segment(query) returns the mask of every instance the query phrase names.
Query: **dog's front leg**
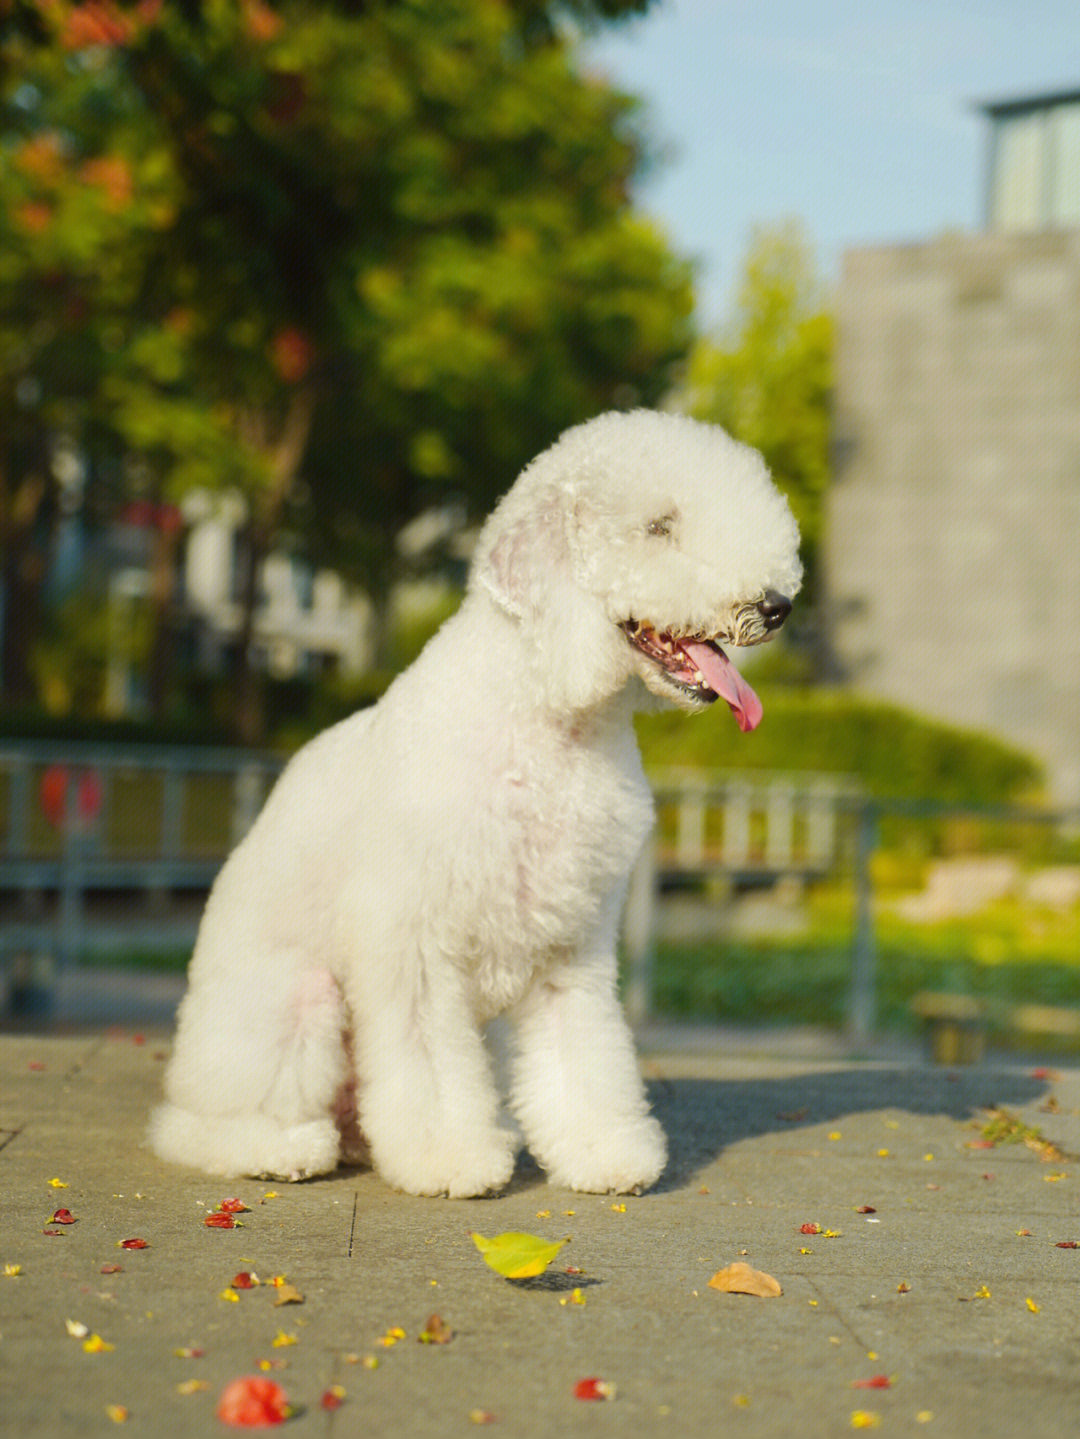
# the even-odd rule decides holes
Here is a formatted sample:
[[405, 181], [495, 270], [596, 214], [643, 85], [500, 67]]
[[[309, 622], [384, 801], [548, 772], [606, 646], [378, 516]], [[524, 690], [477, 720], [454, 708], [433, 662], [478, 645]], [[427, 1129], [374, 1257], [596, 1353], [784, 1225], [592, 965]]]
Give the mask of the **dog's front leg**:
[[498, 1104], [489, 1057], [469, 1005], [461, 973], [441, 956], [430, 966], [421, 959], [353, 999], [360, 1125], [371, 1150], [373, 1165], [389, 1184], [412, 1194], [466, 1197], [497, 1191], [507, 1184], [515, 1165], [516, 1136], [498, 1124]]
[[568, 962], [539, 979], [516, 1008], [517, 1048], [511, 1101], [530, 1149], [552, 1183], [587, 1192], [633, 1192], [647, 1188], [657, 1180], [666, 1162], [666, 1141], [659, 1123], [650, 1115], [630, 1032], [615, 993], [615, 956], [600, 954]]

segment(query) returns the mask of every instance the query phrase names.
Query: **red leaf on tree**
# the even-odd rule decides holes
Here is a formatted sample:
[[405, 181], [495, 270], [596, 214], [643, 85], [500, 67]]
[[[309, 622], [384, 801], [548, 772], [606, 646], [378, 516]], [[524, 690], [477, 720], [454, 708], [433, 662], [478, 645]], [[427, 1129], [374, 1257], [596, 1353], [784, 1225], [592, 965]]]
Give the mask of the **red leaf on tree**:
[[215, 1412], [221, 1422], [238, 1427], [261, 1427], [283, 1423], [291, 1413], [286, 1393], [275, 1381], [259, 1376], [247, 1376], [231, 1381], [223, 1390]]

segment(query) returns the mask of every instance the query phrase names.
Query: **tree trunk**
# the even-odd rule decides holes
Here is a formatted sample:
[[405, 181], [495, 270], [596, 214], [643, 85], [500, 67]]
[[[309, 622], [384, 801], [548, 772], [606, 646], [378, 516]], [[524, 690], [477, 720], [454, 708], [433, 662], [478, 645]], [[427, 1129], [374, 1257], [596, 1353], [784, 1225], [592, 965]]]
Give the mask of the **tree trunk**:
[[37, 698], [37, 688], [31, 664], [32, 649], [40, 627], [42, 587], [48, 567], [47, 556], [36, 535], [47, 495], [47, 482], [42, 473], [29, 472], [11, 488], [0, 481], [0, 551], [2, 555], [2, 634], [0, 638], [0, 697], [9, 705], [31, 705]]
[[241, 620], [236, 661], [236, 700], [234, 714], [238, 737], [244, 744], [255, 745], [266, 741], [265, 695], [263, 673], [254, 658], [255, 627], [261, 568], [274, 543], [288, 496], [294, 485], [308, 443], [315, 405], [315, 391], [310, 385], [293, 390], [282, 425], [274, 432], [269, 415], [265, 410], [244, 412], [239, 419], [240, 437], [266, 460], [267, 485], [251, 499], [253, 514], [249, 528], [247, 565], [241, 597]]
[[159, 506], [153, 534], [149, 589], [151, 633], [147, 680], [149, 708], [153, 718], [160, 720], [166, 716], [173, 696], [175, 673], [175, 638], [173, 606], [176, 588], [177, 562], [182, 528], [173, 519], [174, 512]]

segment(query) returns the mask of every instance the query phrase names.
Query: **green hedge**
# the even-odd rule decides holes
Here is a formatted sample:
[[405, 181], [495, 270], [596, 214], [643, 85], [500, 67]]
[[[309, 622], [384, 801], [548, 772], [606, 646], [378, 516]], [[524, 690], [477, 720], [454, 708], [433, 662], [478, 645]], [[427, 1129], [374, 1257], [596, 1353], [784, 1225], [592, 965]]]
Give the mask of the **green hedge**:
[[728, 769], [838, 773], [856, 778], [870, 795], [933, 798], [968, 803], [1010, 802], [1034, 797], [1042, 780], [1040, 766], [1029, 756], [993, 738], [931, 721], [893, 706], [871, 702], [840, 690], [759, 687], [765, 712], [760, 728], [743, 735], [721, 701], [707, 714], [691, 717], [675, 712], [639, 716], [638, 733], [647, 768], [671, 765]]

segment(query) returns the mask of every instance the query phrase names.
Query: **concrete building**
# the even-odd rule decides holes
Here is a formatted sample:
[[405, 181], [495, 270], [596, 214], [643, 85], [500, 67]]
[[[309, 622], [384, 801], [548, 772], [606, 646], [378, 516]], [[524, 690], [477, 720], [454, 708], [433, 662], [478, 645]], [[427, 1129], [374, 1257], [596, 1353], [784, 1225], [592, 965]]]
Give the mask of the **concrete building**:
[[846, 255], [839, 298], [835, 482], [831, 493], [826, 563], [829, 641], [839, 671], [856, 688], [957, 724], [994, 733], [1032, 753], [1046, 765], [1050, 792], [1059, 802], [1080, 803], [1080, 92], [984, 107], [991, 129], [986, 232], [943, 236], [921, 244], [855, 250]]

